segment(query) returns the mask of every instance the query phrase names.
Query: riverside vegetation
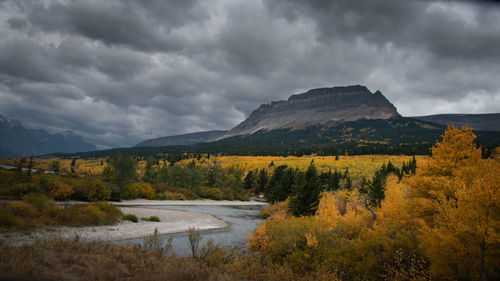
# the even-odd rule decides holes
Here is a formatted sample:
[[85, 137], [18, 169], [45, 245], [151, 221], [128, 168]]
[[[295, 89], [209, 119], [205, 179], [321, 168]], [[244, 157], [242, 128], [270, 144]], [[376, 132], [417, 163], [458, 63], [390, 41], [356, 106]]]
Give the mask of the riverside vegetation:
[[[353, 179], [348, 171], [331, 170], [318, 172], [315, 161], [310, 161], [306, 170], [275, 163], [242, 178], [242, 188], [260, 189], [273, 204], [262, 212], [270, 217], [248, 237], [250, 252], [244, 253], [224, 250], [221, 246], [208, 243], [193, 252], [192, 257], [178, 257], [160, 250], [170, 244], [156, 241], [154, 234], [149, 238], [151, 247], [125, 246], [57, 240], [19, 247], [0, 245], [0, 270], [9, 276], [37, 276], [50, 279], [81, 280], [90, 278], [103, 280], [346, 280], [498, 280], [500, 264], [500, 156], [496, 153], [485, 159], [474, 143], [475, 136], [470, 129], [450, 127], [432, 149], [432, 155], [424, 160], [409, 159], [402, 166], [387, 162], [376, 170], [371, 178], [365, 177]], [[198, 248], [200, 238], [194, 231], [190, 236], [190, 243]]]

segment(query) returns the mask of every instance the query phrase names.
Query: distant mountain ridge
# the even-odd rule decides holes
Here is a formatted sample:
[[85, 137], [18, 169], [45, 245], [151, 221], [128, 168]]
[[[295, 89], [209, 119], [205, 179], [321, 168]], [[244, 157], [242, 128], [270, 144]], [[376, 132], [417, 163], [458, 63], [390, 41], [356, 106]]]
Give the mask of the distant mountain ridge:
[[137, 147], [155, 147], [164, 146], [185, 145], [189, 145], [208, 142], [213, 141], [219, 138], [229, 131], [223, 130], [211, 130], [213, 131], [208, 131], [192, 133], [179, 135], [169, 136], [153, 139], [145, 140], [134, 146]]
[[302, 130], [310, 126], [334, 126], [342, 122], [361, 120], [388, 119], [401, 117], [394, 105], [385, 98], [380, 91], [370, 92], [364, 85], [345, 86], [313, 89], [301, 94], [292, 95], [285, 101], [274, 101], [268, 104], [263, 104], [250, 114], [248, 118], [229, 131], [211, 131], [165, 137], [143, 141], [135, 147], [156, 146], [189, 145], [214, 141], [242, 135], [247, 135], [259, 132], [283, 129]]
[[66, 131], [54, 134], [50, 134], [44, 130], [38, 129], [26, 129], [19, 121], [7, 116], [0, 115], [0, 157], [32, 156], [47, 154], [57, 152], [67, 153], [82, 152], [97, 150], [95, 145], [85, 141], [82, 137], [71, 131]]
[[[206, 135], [211, 131], [162, 138], [142, 142], [135, 147], [156, 147], [165, 146], [165, 151], [179, 153], [183, 151], [241, 153], [269, 154], [280, 153], [293, 153], [297, 154], [301, 151], [312, 153], [316, 151], [337, 151], [341, 148], [352, 151], [366, 151], [370, 153], [376, 150], [370, 149], [363, 150], [365, 146], [382, 147], [379, 152], [398, 153], [410, 153], [413, 146], [419, 146], [419, 153], [426, 153], [433, 142], [439, 139], [448, 123], [460, 126], [466, 123], [476, 131], [482, 131], [478, 136], [478, 142], [488, 146], [500, 145], [499, 120], [500, 114], [462, 114], [413, 117], [404, 117], [399, 114], [395, 106], [378, 90], [373, 93], [364, 86], [354, 85], [337, 87], [313, 89], [301, 94], [291, 95], [287, 100], [277, 101], [262, 105], [252, 112], [248, 118], [229, 131], [217, 131], [219, 135]], [[137, 151], [161, 151], [151, 148], [151, 150], [134, 150]]]
[[418, 120], [430, 122], [442, 125], [455, 125], [456, 127], [469, 126], [475, 130], [482, 131], [500, 131], [500, 113], [488, 113], [486, 114], [441, 114], [425, 116], [421, 116], [409, 117]]
[[309, 126], [316, 125], [328, 126], [347, 121], [354, 121], [362, 119], [386, 119], [395, 118], [400, 116], [395, 107], [384, 97], [380, 91], [373, 93], [368, 90], [365, 86], [357, 85], [351, 86], [313, 89], [301, 94], [293, 95], [286, 101], [275, 101], [268, 104], [264, 104], [251, 113], [249, 117], [237, 126], [232, 129], [225, 137], [240, 135], [252, 134], [260, 130], [268, 131], [287, 128], [294, 129], [303, 129]]

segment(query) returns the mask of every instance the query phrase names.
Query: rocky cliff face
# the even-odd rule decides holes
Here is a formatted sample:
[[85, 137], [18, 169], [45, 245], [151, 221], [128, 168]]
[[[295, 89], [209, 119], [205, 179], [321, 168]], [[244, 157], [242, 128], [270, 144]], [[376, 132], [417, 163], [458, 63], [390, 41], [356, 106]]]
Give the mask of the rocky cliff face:
[[400, 116], [395, 107], [378, 91], [372, 93], [365, 86], [356, 85], [352, 86], [312, 89], [305, 93], [293, 95], [286, 101], [278, 101], [262, 105], [256, 110], [244, 121], [234, 128], [227, 134], [223, 137], [251, 134], [261, 130], [267, 131], [286, 128], [295, 129], [302, 129], [312, 125], [327, 125], [334, 124], [345, 121], [353, 121], [361, 119], [390, 119]]

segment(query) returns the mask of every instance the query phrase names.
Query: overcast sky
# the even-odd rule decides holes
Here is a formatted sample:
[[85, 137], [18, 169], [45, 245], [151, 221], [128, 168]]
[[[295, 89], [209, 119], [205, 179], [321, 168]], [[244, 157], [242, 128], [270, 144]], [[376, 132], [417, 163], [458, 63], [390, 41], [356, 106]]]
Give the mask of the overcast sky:
[[372, 92], [379, 90], [406, 116], [445, 113], [479, 113], [500, 112], [500, 5], [485, 1], [419, 1], [385, 0], [336, 1], [270, 0], [59, 0], [0, 0], [0, 114], [11, 115], [30, 128], [45, 128], [50, 131], [72, 130], [102, 148], [133, 145], [144, 139], [205, 130], [230, 129], [241, 121], [260, 105], [314, 88], [358, 84], [366, 85]]

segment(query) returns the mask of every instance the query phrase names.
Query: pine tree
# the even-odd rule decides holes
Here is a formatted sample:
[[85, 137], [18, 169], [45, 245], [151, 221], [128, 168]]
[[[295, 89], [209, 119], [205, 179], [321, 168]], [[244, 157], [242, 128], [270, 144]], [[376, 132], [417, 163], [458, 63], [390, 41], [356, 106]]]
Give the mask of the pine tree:
[[259, 176], [257, 180], [257, 188], [256, 193], [260, 193], [265, 191], [265, 187], [266, 187], [268, 181], [268, 177], [267, 170], [265, 169], [261, 169], [259, 173]]
[[321, 191], [322, 191], [321, 182], [316, 169], [312, 162], [305, 173], [301, 172], [296, 173], [295, 181], [293, 186], [293, 190], [294, 194], [290, 201], [290, 210], [294, 216], [307, 216], [314, 215], [317, 209], [319, 203]]
[[340, 172], [336, 169], [330, 178], [328, 185], [328, 190], [333, 191], [340, 189], [340, 181], [342, 176]]
[[244, 188], [248, 190], [253, 189], [255, 189], [257, 185], [255, 177], [255, 172], [252, 170], [250, 170], [247, 174], [244, 180]]
[[272, 203], [276, 202], [283, 201], [290, 195], [292, 187], [293, 181], [294, 173], [293, 169], [289, 168], [285, 165], [280, 165], [274, 169], [273, 175], [266, 186], [265, 190], [265, 194], [268, 201]]
[[107, 160], [108, 164], [104, 170], [103, 175], [106, 179], [117, 187], [122, 192], [127, 185], [133, 182], [137, 178], [136, 169], [137, 165], [137, 161], [125, 155], [121, 154], [116, 154]]
[[144, 175], [142, 179], [145, 182], [152, 183], [156, 182], [154, 180], [154, 174], [153, 167], [154, 161], [152, 158], [148, 158], [146, 161], [146, 163]]

